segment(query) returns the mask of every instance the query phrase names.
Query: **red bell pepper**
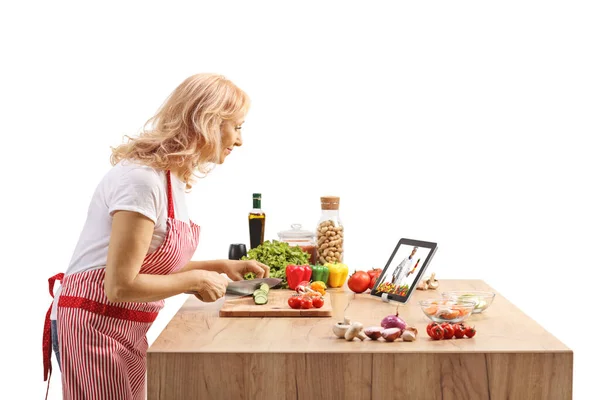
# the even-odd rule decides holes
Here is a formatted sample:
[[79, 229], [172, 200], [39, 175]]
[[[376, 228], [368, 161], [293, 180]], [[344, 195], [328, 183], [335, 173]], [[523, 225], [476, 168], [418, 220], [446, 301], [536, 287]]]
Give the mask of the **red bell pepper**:
[[294, 291], [300, 282], [306, 281], [310, 281], [312, 270], [309, 265], [291, 265], [291, 264], [286, 267], [286, 276], [289, 288]]

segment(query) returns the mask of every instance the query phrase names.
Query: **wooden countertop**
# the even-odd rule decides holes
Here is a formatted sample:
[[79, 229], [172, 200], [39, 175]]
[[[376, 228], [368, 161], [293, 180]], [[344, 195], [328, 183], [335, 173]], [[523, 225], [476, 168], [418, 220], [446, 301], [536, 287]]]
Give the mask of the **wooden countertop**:
[[[400, 342], [389, 343], [381, 340], [374, 342], [369, 340], [348, 342], [333, 335], [332, 325], [348, 316], [351, 320], [362, 322], [365, 327], [379, 325], [382, 318], [395, 312], [398, 303], [385, 303], [379, 298], [365, 294], [354, 294], [346, 288], [328, 290], [333, 306], [333, 317], [287, 318], [219, 318], [218, 311], [224, 300], [209, 304], [203, 303], [193, 296], [189, 298], [148, 350], [148, 353], [399, 353], [506, 353], [571, 352], [571, 350], [482, 280], [441, 280], [439, 290], [415, 291], [408, 303], [399, 305], [399, 315], [419, 331], [417, 341], [408, 343]], [[441, 292], [450, 290], [473, 290], [492, 291], [496, 293], [494, 303], [481, 314], [471, 316], [465, 323], [476, 327], [477, 333], [474, 338], [433, 341], [427, 336], [425, 329], [429, 321], [418, 304], [419, 300], [432, 297], [441, 297]]]

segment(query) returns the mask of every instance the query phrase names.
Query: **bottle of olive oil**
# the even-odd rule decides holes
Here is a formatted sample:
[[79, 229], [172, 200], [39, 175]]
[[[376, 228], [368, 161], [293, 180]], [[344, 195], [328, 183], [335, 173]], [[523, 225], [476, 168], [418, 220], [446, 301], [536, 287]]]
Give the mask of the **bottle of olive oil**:
[[265, 219], [266, 215], [261, 208], [261, 193], [253, 193], [253, 209], [249, 213], [248, 217], [249, 221], [250, 247], [252, 249], [258, 246], [264, 242]]

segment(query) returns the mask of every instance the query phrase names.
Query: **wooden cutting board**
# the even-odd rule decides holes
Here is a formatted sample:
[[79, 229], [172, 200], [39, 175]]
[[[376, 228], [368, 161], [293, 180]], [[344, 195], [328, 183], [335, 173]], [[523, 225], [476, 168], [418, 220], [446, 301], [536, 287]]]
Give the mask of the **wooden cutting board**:
[[220, 317], [332, 317], [332, 310], [331, 296], [328, 292], [324, 297], [324, 304], [322, 308], [300, 309], [292, 309], [287, 303], [288, 299], [295, 292], [285, 289], [271, 289], [268, 294], [268, 300], [267, 304], [261, 305], [256, 305], [252, 296], [240, 297], [229, 299], [225, 301], [219, 313]]

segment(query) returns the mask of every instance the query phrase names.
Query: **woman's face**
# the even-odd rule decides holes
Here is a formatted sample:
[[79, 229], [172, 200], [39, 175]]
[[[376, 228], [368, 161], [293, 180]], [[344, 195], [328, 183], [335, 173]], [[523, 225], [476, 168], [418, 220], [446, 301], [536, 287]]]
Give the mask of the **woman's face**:
[[224, 121], [221, 127], [221, 143], [222, 153], [220, 156], [219, 164], [222, 164], [227, 156], [232, 152], [235, 146], [241, 146], [243, 142], [242, 143], [241, 133], [242, 125], [244, 122], [244, 115], [240, 115], [232, 119]]

